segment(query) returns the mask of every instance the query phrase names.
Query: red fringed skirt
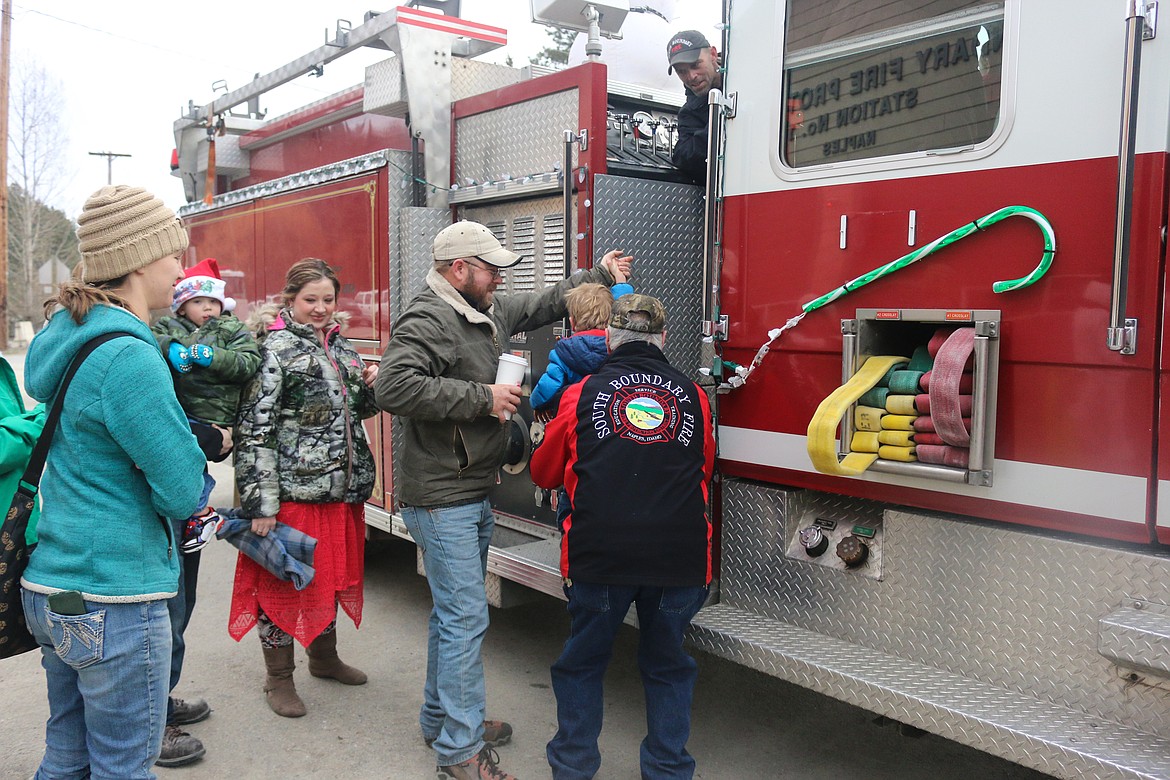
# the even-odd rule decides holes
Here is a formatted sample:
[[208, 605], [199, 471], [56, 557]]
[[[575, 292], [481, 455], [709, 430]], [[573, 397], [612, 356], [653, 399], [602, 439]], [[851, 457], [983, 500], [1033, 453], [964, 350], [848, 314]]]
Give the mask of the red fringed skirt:
[[291, 582], [278, 579], [242, 553], [238, 555], [229, 620], [229, 633], [237, 642], [255, 625], [260, 609], [281, 629], [307, 647], [336, 617], [338, 604], [353, 620], [355, 627], [360, 627], [363, 604], [364, 558], [365, 531], [363, 503], [299, 503], [285, 502], [276, 519], [318, 540], [314, 555], [315, 577], [303, 590], [297, 591]]

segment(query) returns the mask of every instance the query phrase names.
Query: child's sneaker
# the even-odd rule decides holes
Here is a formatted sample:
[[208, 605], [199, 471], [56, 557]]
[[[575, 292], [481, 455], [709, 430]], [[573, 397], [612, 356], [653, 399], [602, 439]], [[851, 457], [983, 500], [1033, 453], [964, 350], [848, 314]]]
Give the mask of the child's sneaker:
[[203, 512], [188, 519], [185, 526], [181, 546], [183, 553], [192, 553], [200, 550], [212, 540], [225, 520], [211, 508], [207, 507]]

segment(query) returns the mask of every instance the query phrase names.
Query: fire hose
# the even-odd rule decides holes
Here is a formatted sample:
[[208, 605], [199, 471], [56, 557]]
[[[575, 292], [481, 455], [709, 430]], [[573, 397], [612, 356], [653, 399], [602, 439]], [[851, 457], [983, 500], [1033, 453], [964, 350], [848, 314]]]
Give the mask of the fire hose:
[[745, 367], [729, 361], [722, 361], [723, 366], [734, 374], [727, 379], [726, 386], [733, 389], [743, 386], [784, 332], [796, 326], [808, 314], [868, 284], [898, 271], [976, 232], [981, 231], [1009, 217], [1018, 216], [1030, 219], [1040, 228], [1045, 244], [1040, 262], [1031, 272], [1020, 278], [993, 282], [992, 289], [997, 294], [1026, 288], [1044, 276], [1050, 267], [1055, 253], [1055, 235], [1049, 220], [1037, 210], [1024, 206], [1007, 206], [968, 223], [893, 261], [861, 275], [802, 305], [802, 311], [790, 319], [781, 327], [768, 332], [769, 339], [759, 349], [750, 364]]
[[[974, 331], [966, 327], [950, 333], [940, 332], [922, 351], [930, 353], [923, 359], [917, 349], [914, 358], [895, 356], [870, 356], [853, 376], [820, 403], [807, 429], [807, 448], [812, 466], [822, 473], [857, 477], [879, 459], [910, 462], [920, 459], [948, 466], [967, 468], [970, 421], [963, 416], [964, 402], [970, 415], [971, 396], [961, 396], [965, 368], [971, 355]], [[896, 272], [973, 233], [1012, 216], [1022, 216], [1035, 222], [1044, 236], [1044, 250], [1039, 264], [1024, 277], [994, 282], [992, 289], [996, 294], [1029, 287], [1047, 273], [1055, 252], [1055, 237], [1050, 222], [1036, 210], [1022, 206], [1005, 207], [961, 227], [900, 258], [853, 279], [802, 306], [802, 312], [788, 320], [783, 327], [769, 331], [769, 338], [746, 368], [724, 361], [723, 365], [735, 373], [726, 383], [733, 388], [744, 384], [783, 333], [797, 325], [808, 314], [865, 285]], [[847, 453], [839, 460], [835, 445], [836, 431], [853, 408], [859, 430], [852, 436]], [[918, 447], [918, 422], [930, 424], [930, 436], [939, 443]], [[931, 416], [918, 417], [918, 390], [927, 389], [924, 406], [931, 408]], [[923, 387], [929, 374], [935, 374], [928, 387]]]
[[[967, 327], [951, 331], [940, 329], [929, 344], [915, 350], [915, 357], [873, 356], [843, 385], [834, 391], [817, 408], [807, 429], [807, 449], [813, 466], [823, 473], [857, 477], [879, 459], [908, 462], [921, 461], [966, 469], [969, 463], [970, 425], [974, 398], [970, 393], [972, 376], [967, 371], [974, 345], [974, 328]], [[835, 433], [853, 405], [857, 431], [848, 443], [848, 454], [839, 462], [835, 446]]]

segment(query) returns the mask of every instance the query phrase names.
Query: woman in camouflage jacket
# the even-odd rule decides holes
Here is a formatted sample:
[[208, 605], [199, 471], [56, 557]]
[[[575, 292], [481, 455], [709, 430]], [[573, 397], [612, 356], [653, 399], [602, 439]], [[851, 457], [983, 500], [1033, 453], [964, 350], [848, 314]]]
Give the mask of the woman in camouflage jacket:
[[308, 648], [310, 674], [352, 685], [364, 684], [367, 675], [339, 661], [336, 650], [336, 610], [338, 604], [360, 626], [363, 599], [364, 501], [370, 497], [375, 478], [374, 462], [361, 421], [377, 413], [370, 384], [376, 374], [376, 365], [366, 367], [358, 354], [340, 332], [341, 322], [336, 312], [339, 281], [325, 261], [308, 259], [296, 263], [287, 271], [283, 310], [267, 307], [257, 320], [263, 364], [241, 397], [236, 432], [236, 479], [244, 516], [252, 518], [252, 531], [264, 537], [280, 521], [317, 539], [314, 579], [299, 592], [290, 582], [279, 580], [243, 554], [238, 559], [228, 632], [238, 640], [257, 623], [267, 669], [265, 689], [270, 707], [281, 716], [298, 717], [306, 712], [293, 683], [293, 638]]

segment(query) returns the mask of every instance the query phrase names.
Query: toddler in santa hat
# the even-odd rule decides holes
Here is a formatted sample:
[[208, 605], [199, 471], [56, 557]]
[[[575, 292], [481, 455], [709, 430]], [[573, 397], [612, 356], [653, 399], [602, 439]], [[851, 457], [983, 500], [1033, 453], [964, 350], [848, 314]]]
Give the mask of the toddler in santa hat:
[[[172, 306], [173, 316], [161, 317], [152, 328], [161, 349], [171, 365], [177, 395], [195, 434], [209, 459], [218, 462], [230, 454], [230, 446], [224, 447], [225, 435], [230, 437], [242, 388], [258, 369], [261, 361], [258, 345], [249, 329], [231, 313], [236, 302], [225, 294], [226, 285], [214, 258], [207, 258], [185, 271], [185, 277], [175, 287]], [[207, 503], [215, 482], [205, 468], [203, 495], [199, 510], [186, 522], [182, 543], [183, 552], [194, 552], [208, 544], [223, 520]]]

